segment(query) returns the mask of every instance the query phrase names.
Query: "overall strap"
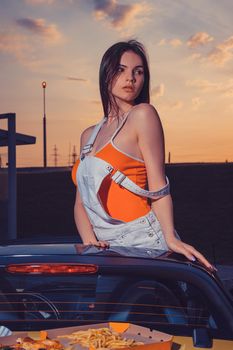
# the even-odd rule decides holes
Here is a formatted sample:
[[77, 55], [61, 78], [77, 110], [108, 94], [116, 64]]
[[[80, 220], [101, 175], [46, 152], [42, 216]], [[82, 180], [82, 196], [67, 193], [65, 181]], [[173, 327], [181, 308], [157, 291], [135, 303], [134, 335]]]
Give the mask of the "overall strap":
[[124, 113], [124, 115], [123, 119], [118, 127], [112, 136], [110, 140], [112, 143], [114, 140], [114, 139], [117, 135], [124, 125], [128, 117], [128, 116], [134, 107], [135, 106], [131, 107], [128, 111]]
[[157, 191], [151, 191], [145, 190], [140, 187], [121, 172], [122, 171], [117, 170], [112, 177], [111, 177], [114, 182], [125, 188], [134, 194], [153, 199], [158, 199], [170, 194], [170, 186], [168, 178], [166, 176], [166, 184], [164, 187]]
[[[166, 184], [164, 187], [157, 191], [152, 191], [144, 190], [129, 178], [120, 171], [118, 169], [111, 177], [114, 182], [122, 187], [135, 194], [141, 196], [152, 199], [158, 199], [170, 194], [170, 187], [169, 180], [166, 176]], [[117, 134], [121, 129], [125, 123], [129, 114], [134, 107], [134, 105], [125, 115], [123, 121], [112, 137], [112, 141]]]
[[[103, 119], [97, 124], [96, 124], [88, 141], [82, 149], [80, 156], [81, 161], [85, 156], [86, 154], [90, 153], [92, 149], [97, 136], [103, 124], [106, 122], [107, 118], [108, 117], [103, 117]], [[127, 118], [129, 113], [133, 107], [128, 111], [126, 112], [124, 118], [122, 122], [113, 135], [111, 139], [112, 140], [122, 127], [124, 124]]]
[[81, 159], [83, 159], [87, 153], [90, 153], [93, 147], [93, 145], [100, 130], [102, 126], [106, 120], [106, 117], [105, 117], [97, 124], [96, 124], [92, 132], [92, 133], [89, 138], [88, 141], [82, 149], [80, 156]]

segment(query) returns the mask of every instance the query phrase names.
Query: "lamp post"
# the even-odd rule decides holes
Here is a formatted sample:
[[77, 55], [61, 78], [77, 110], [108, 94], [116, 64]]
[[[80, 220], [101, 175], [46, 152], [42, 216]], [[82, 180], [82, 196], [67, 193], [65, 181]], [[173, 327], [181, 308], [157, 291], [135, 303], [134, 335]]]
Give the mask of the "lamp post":
[[44, 80], [42, 83], [43, 93], [43, 159], [44, 167], [47, 167], [47, 147], [46, 130], [46, 111], [45, 96], [45, 92], [47, 84]]

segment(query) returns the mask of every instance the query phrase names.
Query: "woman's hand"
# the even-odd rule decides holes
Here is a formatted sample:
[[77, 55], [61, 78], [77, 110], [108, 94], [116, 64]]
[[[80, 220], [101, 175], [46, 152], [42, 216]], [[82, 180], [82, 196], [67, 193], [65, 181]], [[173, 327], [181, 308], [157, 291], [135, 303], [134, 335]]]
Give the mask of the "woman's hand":
[[209, 262], [203, 255], [192, 246], [174, 237], [171, 238], [166, 240], [166, 242], [168, 246], [169, 249], [175, 252], [180, 253], [186, 256], [187, 258], [188, 259], [192, 261], [199, 260], [202, 264], [208, 268], [213, 271], [217, 271], [215, 267], [211, 264]]
[[110, 245], [109, 244], [107, 241], [100, 241], [102, 240], [98, 241], [96, 240], [94, 241], [82, 242], [86, 245], [92, 245], [99, 248], [109, 248]]

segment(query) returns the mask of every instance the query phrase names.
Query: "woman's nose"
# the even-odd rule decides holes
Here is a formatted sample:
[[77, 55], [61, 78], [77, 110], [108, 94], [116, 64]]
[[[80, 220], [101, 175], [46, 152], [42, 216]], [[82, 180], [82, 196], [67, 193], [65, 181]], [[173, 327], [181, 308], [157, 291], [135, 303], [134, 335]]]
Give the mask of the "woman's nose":
[[126, 81], [131, 82], [131, 83], [135, 82], [135, 77], [133, 73], [131, 74], [129, 74], [126, 79]]

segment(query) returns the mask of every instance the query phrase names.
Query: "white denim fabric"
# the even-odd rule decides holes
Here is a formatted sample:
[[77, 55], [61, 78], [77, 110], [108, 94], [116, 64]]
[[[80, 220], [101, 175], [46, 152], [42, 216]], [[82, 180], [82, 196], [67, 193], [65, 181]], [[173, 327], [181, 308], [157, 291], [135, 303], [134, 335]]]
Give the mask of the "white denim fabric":
[[104, 240], [109, 242], [110, 247], [115, 246], [127, 246], [139, 248], [146, 248], [164, 250], [168, 250], [168, 248], [158, 220], [153, 211], [151, 210], [148, 214], [137, 219], [117, 226], [110, 229], [106, 229], [102, 228], [101, 229], [95, 228], [95, 233], [99, 240]]
[[150, 211], [148, 214], [130, 222], [126, 222], [114, 218], [108, 215], [102, 205], [98, 193], [103, 180], [107, 176], [111, 173], [112, 167], [109, 163], [99, 158], [91, 156], [86, 156], [80, 163], [77, 172], [77, 182], [80, 194], [83, 204], [98, 240], [104, 240], [109, 242], [111, 246], [130, 246], [155, 249], [168, 250], [168, 248], [158, 220], [153, 211]]
[[[84, 147], [81, 153], [80, 159], [81, 159], [76, 175], [78, 187], [83, 205], [87, 213], [92, 226], [98, 240], [104, 240], [109, 242], [111, 246], [131, 246], [135, 247], [168, 250], [166, 242], [158, 220], [152, 209], [148, 214], [130, 222], [125, 222], [109, 216], [104, 209], [98, 194], [101, 185], [106, 176], [110, 175], [114, 169], [111, 164], [97, 157], [87, 155], [92, 149], [95, 140], [99, 131], [105, 120], [104, 118], [95, 128], [88, 142]], [[169, 182], [167, 178], [167, 185], [162, 189], [156, 192], [147, 191], [141, 188], [126, 177], [125, 183], [131, 185], [126, 189], [145, 197], [160, 198], [169, 193]], [[127, 114], [123, 122], [114, 134], [112, 138], [117, 134], [127, 118]], [[116, 179], [113, 174], [112, 179], [117, 183]], [[122, 182], [118, 184], [123, 185]]]

